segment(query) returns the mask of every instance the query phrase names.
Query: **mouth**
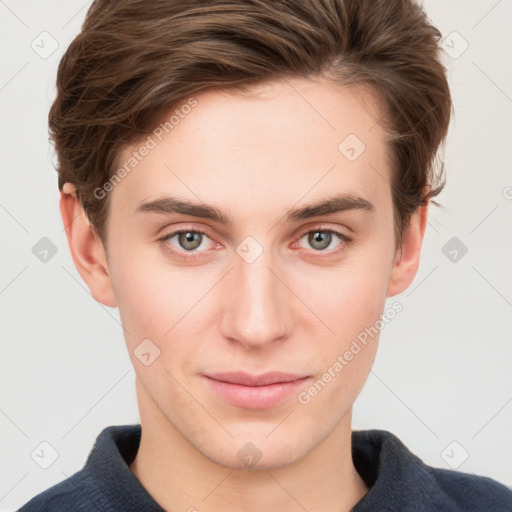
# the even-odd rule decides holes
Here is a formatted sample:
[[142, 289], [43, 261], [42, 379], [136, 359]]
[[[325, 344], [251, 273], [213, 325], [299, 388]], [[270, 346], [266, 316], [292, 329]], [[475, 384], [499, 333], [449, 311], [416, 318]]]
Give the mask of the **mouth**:
[[309, 380], [310, 376], [278, 372], [272, 372], [260, 375], [252, 375], [240, 372], [232, 373], [219, 373], [203, 375], [211, 388], [218, 397], [234, 406], [249, 409], [266, 409], [277, 405], [297, 392], [304, 383]]

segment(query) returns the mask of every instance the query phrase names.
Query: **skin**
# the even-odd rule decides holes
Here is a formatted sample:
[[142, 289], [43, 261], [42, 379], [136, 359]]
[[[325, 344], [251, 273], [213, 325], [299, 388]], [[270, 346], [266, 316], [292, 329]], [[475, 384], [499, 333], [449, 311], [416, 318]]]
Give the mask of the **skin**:
[[[197, 96], [198, 104], [111, 192], [111, 207], [107, 227], [108, 254], [92, 230], [70, 184], [62, 191], [60, 207], [74, 263], [95, 299], [105, 305], [119, 308], [127, 346], [136, 374], [136, 387], [142, 430], [140, 449], [130, 468], [155, 500], [167, 510], [308, 511], [349, 511], [369, 490], [353, 466], [351, 455], [351, 408], [370, 372], [377, 348], [377, 335], [307, 404], [299, 403], [296, 393], [272, 408], [253, 410], [229, 405], [211, 389], [203, 374], [215, 371], [243, 371], [253, 374], [281, 371], [311, 376], [299, 390], [307, 390], [347, 349], [360, 332], [376, 323], [386, 306], [386, 299], [406, 290], [417, 272], [428, 207], [420, 207], [413, 215], [398, 252], [395, 247], [388, 150], [378, 102], [366, 88], [344, 89], [325, 80], [298, 79], [264, 84], [247, 93], [209, 92]], [[168, 194], [213, 205], [233, 218], [232, 227], [184, 214], [134, 213], [139, 204]], [[373, 203], [373, 212], [357, 209], [286, 223], [286, 210], [311, 204], [336, 194], [353, 194]], [[206, 230], [208, 234], [195, 252], [199, 259], [180, 260], [165, 250], [166, 246], [188, 255], [177, 235], [163, 242], [158, 240], [179, 228]], [[366, 150], [352, 163], [338, 149], [339, 143], [352, 132], [366, 144]], [[135, 348], [147, 337], [160, 349], [160, 356], [147, 367], [134, 355]], [[336, 230], [353, 239], [349, 244], [334, 235], [324, 251], [307, 234], [320, 228]], [[264, 252], [250, 264], [235, 251], [248, 235], [256, 239]], [[236, 455], [250, 441], [261, 452], [261, 459], [249, 469]], [[123, 163], [140, 144], [126, 149], [119, 161]]]

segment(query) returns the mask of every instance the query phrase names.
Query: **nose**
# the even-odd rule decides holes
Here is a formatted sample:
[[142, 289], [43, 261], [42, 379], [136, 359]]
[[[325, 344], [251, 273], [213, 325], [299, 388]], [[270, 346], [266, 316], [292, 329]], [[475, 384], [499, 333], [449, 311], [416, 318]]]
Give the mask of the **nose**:
[[238, 342], [246, 348], [261, 349], [290, 335], [292, 325], [291, 302], [291, 293], [281, 280], [286, 281], [285, 277], [276, 262], [269, 251], [265, 250], [255, 261], [249, 262], [237, 255], [234, 258], [234, 267], [224, 281], [226, 299], [223, 304], [221, 327], [222, 334], [227, 338]]

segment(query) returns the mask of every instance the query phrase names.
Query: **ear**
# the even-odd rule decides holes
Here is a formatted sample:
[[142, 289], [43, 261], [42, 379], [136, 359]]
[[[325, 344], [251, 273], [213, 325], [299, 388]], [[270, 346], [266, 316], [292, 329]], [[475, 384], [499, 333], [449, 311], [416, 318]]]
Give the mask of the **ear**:
[[92, 228], [80, 202], [77, 197], [75, 187], [70, 183], [65, 183], [61, 192], [60, 203], [60, 209], [73, 261], [80, 275], [87, 285], [93, 297], [99, 302], [110, 307], [116, 307], [117, 304], [109, 276], [106, 254], [103, 244]]
[[428, 204], [418, 207], [411, 217], [409, 226], [404, 233], [401, 246], [396, 252], [393, 266], [388, 283], [387, 297], [391, 297], [400, 293], [407, 289], [416, 275], [419, 265], [421, 249], [426, 226], [428, 210]]

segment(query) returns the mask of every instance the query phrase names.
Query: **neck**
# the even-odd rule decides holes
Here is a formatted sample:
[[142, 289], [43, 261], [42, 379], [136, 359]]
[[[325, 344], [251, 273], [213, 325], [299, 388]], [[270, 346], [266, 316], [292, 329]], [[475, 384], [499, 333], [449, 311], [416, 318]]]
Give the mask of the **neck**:
[[247, 512], [266, 510], [278, 510], [284, 512], [301, 510], [348, 512], [369, 490], [354, 467], [351, 452], [351, 413], [346, 416], [334, 430], [303, 458], [286, 466], [273, 469], [236, 469], [220, 465], [201, 454], [177, 431], [156, 406], [138, 382], [137, 386], [142, 432], [140, 446], [136, 457], [130, 466], [132, 472], [151, 495], [165, 510], [177, 510], [209, 512], [232, 510]]

